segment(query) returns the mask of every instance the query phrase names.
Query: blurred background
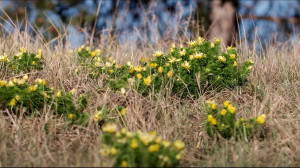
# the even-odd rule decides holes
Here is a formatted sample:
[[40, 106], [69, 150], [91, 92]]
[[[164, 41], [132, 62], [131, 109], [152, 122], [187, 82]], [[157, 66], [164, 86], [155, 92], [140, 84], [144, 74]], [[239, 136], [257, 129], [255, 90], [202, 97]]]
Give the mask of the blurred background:
[[294, 0], [217, 0], [213, 1], [205, 0], [0, 0], [0, 29], [1, 36], [17, 30], [26, 31], [34, 36], [41, 35], [45, 41], [49, 41], [55, 43], [57, 36], [63, 36], [66, 40], [70, 40], [72, 47], [77, 47], [83, 44], [92, 37], [102, 38], [117, 37], [121, 43], [125, 43], [129, 41], [134, 42], [138, 45], [145, 43], [155, 43], [161, 40], [169, 40], [176, 41], [180, 35], [188, 39], [201, 35], [208, 39], [212, 39], [215, 37], [222, 37], [224, 45], [234, 45], [237, 41], [251, 44], [250, 46], [260, 49], [271, 43], [277, 42], [288, 42], [292, 45], [299, 45], [298, 39], [298, 35], [300, 24], [300, 0]]

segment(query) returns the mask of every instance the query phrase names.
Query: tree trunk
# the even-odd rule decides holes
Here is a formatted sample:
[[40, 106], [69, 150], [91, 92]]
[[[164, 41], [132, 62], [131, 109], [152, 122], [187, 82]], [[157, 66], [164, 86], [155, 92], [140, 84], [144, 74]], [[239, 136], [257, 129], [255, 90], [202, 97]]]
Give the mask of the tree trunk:
[[236, 18], [237, 14], [238, 4], [238, 0], [213, 0], [211, 3], [211, 9], [210, 18], [212, 22], [212, 23], [210, 27], [209, 40], [213, 40], [215, 38], [222, 38], [222, 44], [226, 46], [227, 46], [231, 45], [233, 41], [236, 34], [236, 30], [237, 22]]

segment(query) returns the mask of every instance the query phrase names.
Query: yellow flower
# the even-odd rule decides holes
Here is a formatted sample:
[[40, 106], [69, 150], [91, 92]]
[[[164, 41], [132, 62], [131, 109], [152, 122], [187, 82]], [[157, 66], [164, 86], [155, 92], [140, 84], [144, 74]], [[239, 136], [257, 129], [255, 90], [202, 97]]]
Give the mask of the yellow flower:
[[94, 50], [92, 53], [91, 51], [91, 56], [94, 57], [96, 56], [96, 52]]
[[18, 95], [16, 95], [15, 98], [17, 101], [20, 100], [20, 96]]
[[78, 53], [80, 53], [82, 52], [82, 48], [80, 48], [82, 47], [78, 48], [77, 52], [78, 50]]
[[71, 112], [68, 117], [69, 117], [70, 120], [72, 120], [74, 116], [73, 115]]
[[228, 45], [227, 50], [235, 50], [235, 48], [231, 46], [229, 46]]
[[11, 81], [9, 81], [7, 85], [9, 87], [13, 87], [14, 85], [15, 84]]
[[194, 58], [196, 59], [200, 59], [206, 56], [204, 55], [206, 54], [200, 53], [202, 52], [198, 53], [198, 52], [194, 54]]
[[234, 54], [230, 54], [230, 59], [235, 59], [236, 57], [236, 55]]
[[180, 153], [176, 155], [176, 159], [179, 160], [181, 158], [182, 154]]
[[135, 69], [132, 67], [130, 69], [130, 73], [133, 73]]
[[163, 55], [162, 51], [154, 51], [156, 52], [152, 55], [156, 57], [161, 57]]
[[90, 47], [87, 46], [86, 49], [88, 52], [90, 49]]
[[142, 63], [145, 63], [146, 62], [146, 58], [144, 57], [142, 57], [141, 60]]
[[142, 77], [142, 76], [139, 72], [137, 75], [138, 80], [139, 79], [143, 78]]
[[189, 57], [191, 61], [192, 60], [194, 59], [194, 55], [190, 55]]
[[172, 71], [170, 71], [167, 73], [167, 77], [170, 78], [171, 78], [172, 74]]
[[226, 109], [230, 103], [228, 100], [224, 102], [223, 105]]
[[44, 97], [44, 98], [48, 98], [48, 94], [45, 92], [41, 92]]
[[149, 86], [151, 82], [151, 76], [148, 76], [148, 77], [144, 79], [144, 82], [146, 86]]
[[45, 85], [43, 86], [47, 85], [47, 81], [45, 79], [41, 79], [39, 78], [35, 80], [35, 83], [41, 85]]
[[23, 79], [26, 81], [28, 81], [28, 77], [29, 78], [27, 74], [23, 76]]
[[171, 48], [176, 48], [176, 44], [174, 43], [173, 42]]
[[109, 68], [113, 65], [109, 62], [106, 62], [105, 65], [105, 66]]
[[189, 44], [190, 47], [193, 47], [197, 45], [197, 41], [190, 41]]
[[110, 150], [110, 154], [112, 155], [116, 155], [117, 153], [117, 149], [114, 147], [113, 146]]
[[159, 74], [160, 73], [163, 73], [163, 67], [161, 65], [158, 69]]
[[15, 106], [16, 105], [16, 101], [14, 97], [13, 100], [12, 98], [9, 104], [11, 106]]
[[62, 92], [60, 91], [59, 90], [56, 94], [56, 97], [60, 98], [62, 96]]
[[1, 87], [5, 87], [7, 85], [7, 81], [4, 80], [0, 80], [0, 85]]
[[101, 54], [101, 50], [100, 49], [96, 49], [95, 51], [96, 55], [100, 55]]
[[170, 48], [170, 51], [171, 53], [174, 52], [174, 48]]
[[159, 144], [161, 141], [162, 140], [161, 137], [157, 137], [155, 140], [155, 142]]
[[223, 130], [225, 126], [222, 122], [221, 127]]
[[182, 56], [186, 55], [186, 50], [184, 48], [183, 50], [179, 52], [180, 56]]
[[25, 53], [27, 52], [27, 49], [24, 47], [20, 49], [20, 52]]
[[101, 156], [107, 156], [110, 152], [109, 148], [107, 147], [103, 148], [105, 149], [100, 149], [100, 152]]
[[159, 144], [153, 144], [155, 145], [151, 145], [148, 147], [148, 151], [151, 153], [158, 152], [160, 147]]
[[126, 90], [123, 88], [122, 87], [120, 91], [121, 93], [121, 94], [125, 95], [126, 94]]
[[151, 131], [148, 133], [156, 137], [156, 132], [155, 131]]
[[187, 70], [189, 70], [190, 66], [189, 62], [185, 61], [180, 65]]
[[168, 67], [169, 67], [170, 64], [169, 63], [165, 63], [165, 66]]
[[30, 86], [29, 89], [30, 92], [35, 92], [37, 89], [37, 85], [32, 85], [34, 86]]
[[121, 132], [121, 134], [125, 135], [127, 131], [126, 128], [122, 128], [120, 132]]
[[220, 115], [225, 116], [227, 112], [227, 110], [226, 109], [222, 109], [220, 113]]
[[261, 125], [265, 123], [266, 118], [265, 114], [261, 114], [263, 115], [258, 116], [256, 120], [260, 125], [261, 123]]
[[35, 58], [40, 59], [41, 59], [42, 56], [40, 52], [39, 54], [36, 55]]
[[212, 48], [215, 46], [213, 42], [211, 42], [210, 45], [211, 49]]
[[185, 144], [180, 140], [176, 140], [174, 143], [174, 147], [179, 150], [182, 150], [185, 146]]
[[248, 63], [253, 64], [253, 61], [249, 59], [248, 58]]
[[236, 67], [237, 66], [237, 62], [235, 60], [233, 65]]
[[177, 62], [182, 60], [181, 59], [177, 59], [173, 57], [172, 56], [169, 60], [170, 64], [171, 63]]
[[171, 143], [171, 142], [164, 140], [162, 143], [165, 147], [169, 147]]
[[223, 56], [218, 56], [218, 60], [221, 62], [225, 62], [226, 60], [227, 59]]
[[121, 167], [128, 167], [128, 162], [124, 160], [121, 162]]
[[221, 42], [221, 38], [214, 38], [215, 43], [220, 43]]
[[32, 65], [35, 65], [37, 63], [34, 61], [32, 61]]
[[[96, 61], [98, 62], [93, 63], [96, 65], [94, 66], [100, 67], [104, 66], [104, 64], [100, 62]], [[77, 70], [77, 72], [75, 71], [77, 74], [78, 70], [79, 69], [75, 69]]]
[[151, 68], [155, 69], [157, 67], [157, 63], [152, 63], [150, 64]]
[[135, 70], [138, 72], [141, 72], [142, 71], [142, 67], [140, 66], [136, 66]]
[[155, 139], [155, 136], [154, 135], [142, 132], [141, 132], [139, 133], [138, 134], [140, 139], [143, 143], [143, 144], [147, 146], [147, 145]]
[[213, 104], [209, 104], [211, 105], [211, 109], [214, 110], [218, 107], [217, 106], [215, 103], [211, 103]]
[[125, 116], [128, 109], [127, 108], [123, 108], [121, 111], [121, 115], [124, 116]]
[[102, 111], [97, 111], [93, 118], [94, 122], [98, 122], [102, 120]]
[[115, 124], [105, 124], [107, 125], [103, 126], [102, 130], [105, 132], [110, 133], [115, 133], [117, 129], [117, 125]]
[[204, 40], [204, 38], [200, 37], [198, 37], [198, 42], [200, 45], [203, 44]]
[[138, 143], [136, 139], [134, 137], [131, 141], [130, 146], [133, 150], [134, 149], [138, 148]]
[[212, 125], [216, 125], [217, 123], [216, 119], [214, 117], [211, 122]]
[[252, 68], [252, 66], [250, 66], [246, 69], [251, 70]]
[[76, 89], [74, 88], [69, 92], [73, 95], [74, 95], [76, 91]]
[[111, 74], [115, 71], [113, 69], [109, 69], [109, 73]]
[[227, 108], [230, 113], [235, 114], [236, 112], [236, 108], [230, 104], [229, 104]]
[[212, 115], [208, 115], [207, 117], [207, 121], [210, 122], [213, 120], [213, 116]]

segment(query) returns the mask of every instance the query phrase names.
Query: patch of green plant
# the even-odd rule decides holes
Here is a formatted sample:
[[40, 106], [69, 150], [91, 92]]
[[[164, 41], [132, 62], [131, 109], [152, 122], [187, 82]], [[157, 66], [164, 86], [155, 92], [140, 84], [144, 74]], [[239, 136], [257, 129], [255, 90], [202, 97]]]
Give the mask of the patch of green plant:
[[[134, 66], [129, 62], [124, 65], [117, 64], [116, 61], [111, 58], [107, 59], [102, 57], [96, 57], [92, 61], [88, 68], [90, 73], [93, 77], [103, 74], [110, 88], [114, 90], [119, 90], [122, 88], [132, 88], [146, 95], [151, 92], [159, 92], [167, 88], [174, 94], [179, 94], [197, 96], [201, 92], [208, 90], [221, 90], [225, 88], [233, 88], [237, 86], [242, 85], [247, 81], [247, 77], [252, 67], [253, 62], [251, 60], [238, 64], [238, 57], [236, 49], [232, 47], [228, 47], [226, 51], [221, 51], [220, 44], [220, 39], [215, 39], [215, 42], [210, 43], [202, 38], [198, 40], [189, 42], [187, 47], [172, 45], [170, 52], [165, 54], [161, 51], [156, 51], [153, 55], [154, 57], [147, 61], [144, 57], [141, 60], [139, 65]], [[81, 48], [81, 52], [78, 52], [79, 56], [83, 52], [88, 55], [92, 54]]]
[[161, 137], [157, 136], [155, 132], [146, 133], [144, 132], [138, 131], [134, 133], [128, 131], [124, 128], [119, 131], [117, 130], [117, 126], [114, 124], [105, 124], [102, 129], [104, 133], [102, 143], [103, 141], [103, 145], [100, 151], [101, 155], [108, 158], [114, 160], [114, 166], [117, 167], [167, 167], [173, 167], [178, 165], [183, 152], [185, 146], [183, 142], [179, 140], [172, 142], [164, 140], [163, 141]]
[[26, 75], [19, 79], [15, 78], [12, 81], [0, 80], [0, 108], [4, 109], [8, 108], [16, 112], [21, 109], [25, 110], [26, 114], [31, 115], [35, 111], [42, 111], [43, 108], [48, 107], [53, 110], [56, 114], [68, 116], [70, 118], [75, 121], [83, 119], [81, 118], [87, 118], [83, 112], [87, 105], [87, 101], [86, 97], [82, 95], [76, 99], [74, 97], [74, 89], [69, 92], [57, 91], [56, 93], [53, 88], [49, 87], [45, 79], [36, 79], [33, 84], [28, 84], [28, 76]]
[[17, 74], [21, 72], [25, 73], [28, 72], [36, 70], [42, 70], [43, 68], [43, 63], [44, 61], [42, 55], [42, 50], [40, 49], [38, 50], [38, 54], [32, 53], [28, 53], [26, 48], [21, 48], [17, 54], [13, 56], [12, 60], [11, 61], [5, 53], [1, 56], [0, 57], [0, 61], [1, 65], [0, 66], [0, 71], [5, 70], [10, 73], [15, 73]]
[[236, 119], [236, 107], [232, 106], [228, 100], [223, 103], [223, 107], [220, 111], [217, 107], [216, 103], [210, 100], [206, 102], [208, 103], [207, 111], [207, 119], [205, 124], [206, 128], [207, 134], [212, 137], [217, 137], [215, 136], [220, 135], [224, 138], [228, 139], [232, 137], [236, 139], [244, 138], [248, 138], [253, 135], [253, 133], [258, 131], [265, 122], [267, 117], [263, 114], [257, 117], [258, 118], [244, 119], [245, 118]]

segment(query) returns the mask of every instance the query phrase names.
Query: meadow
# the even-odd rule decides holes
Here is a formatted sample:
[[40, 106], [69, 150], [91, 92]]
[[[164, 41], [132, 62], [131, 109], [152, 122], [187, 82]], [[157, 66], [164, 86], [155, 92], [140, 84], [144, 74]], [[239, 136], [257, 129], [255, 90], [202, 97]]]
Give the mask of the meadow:
[[54, 46], [44, 40], [39, 36], [33, 37], [25, 32], [15, 31], [16, 32], [0, 37], [0, 53], [1, 57], [0, 90], [1, 111], [0, 115], [0, 166], [160, 166], [300, 166], [299, 95], [300, 80], [299, 45], [292, 46], [289, 42], [271, 44], [260, 52], [237, 40], [235, 48], [221, 45], [220, 39], [210, 42], [204, 38], [179, 36], [175, 42], [165, 37], [154, 45], [145, 43], [137, 46], [133, 41], [121, 44], [116, 37], [104, 36], [75, 49], [70, 47], [70, 42], [64, 40], [63, 33], [56, 39], [58, 43]]

